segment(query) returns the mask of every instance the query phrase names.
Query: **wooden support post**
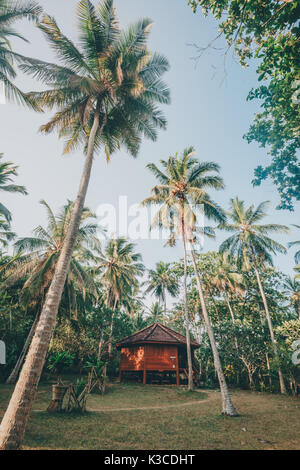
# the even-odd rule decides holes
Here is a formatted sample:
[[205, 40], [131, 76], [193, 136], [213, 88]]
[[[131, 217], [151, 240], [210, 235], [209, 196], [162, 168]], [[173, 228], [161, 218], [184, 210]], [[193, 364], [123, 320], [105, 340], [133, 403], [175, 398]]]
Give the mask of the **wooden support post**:
[[179, 386], [180, 384], [179, 367], [179, 360], [178, 356], [179, 348], [177, 347], [176, 364], [176, 385]]
[[147, 349], [145, 344], [144, 347], [144, 363], [143, 380], [143, 384], [145, 385], [147, 381], [146, 362], [147, 363], [146, 359]]

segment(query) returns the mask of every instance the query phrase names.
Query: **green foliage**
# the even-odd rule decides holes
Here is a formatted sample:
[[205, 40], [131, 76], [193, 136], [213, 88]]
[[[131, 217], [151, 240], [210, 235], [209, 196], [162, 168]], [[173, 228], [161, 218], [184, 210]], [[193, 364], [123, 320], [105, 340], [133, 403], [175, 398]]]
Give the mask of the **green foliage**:
[[86, 380], [84, 378], [80, 378], [75, 380], [74, 389], [76, 397], [79, 398], [84, 389], [85, 389], [86, 385]]
[[290, 351], [294, 351], [291, 347], [292, 343], [296, 340], [300, 339], [300, 319], [296, 319], [298, 320], [291, 320], [283, 322], [280, 326], [277, 326], [276, 330], [279, 336], [286, 344], [290, 349]]
[[94, 369], [96, 373], [97, 376], [99, 377], [103, 375], [103, 370], [105, 366], [106, 363], [98, 359], [95, 360], [87, 361], [85, 368], [89, 371], [91, 371], [91, 369]]
[[50, 354], [48, 358], [48, 362], [47, 367], [49, 371], [55, 373], [60, 376], [61, 374], [72, 366], [74, 358], [74, 356], [69, 354], [66, 350], [62, 352], [58, 352], [54, 354]]
[[[147, 287], [145, 291], [145, 294], [151, 293], [153, 295], [161, 302], [165, 305], [164, 310], [165, 315], [166, 313], [166, 296], [168, 293], [171, 297], [175, 297], [178, 295], [179, 289], [178, 281], [176, 277], [170, 269], [170, 263], [166, 263], [162, 262], [156, 263], [156, 269], [149, 269], [148, 280], [144, 283]], [[155, 317], [157, 313], [157, 307], [155, 315], [155, 309], [153, 312]]]
[[[299, 250], [294, 254], [295, 263], [298, 264], [300, 263], [300, 250]], [[300, 246], [300, 240], [295, 240], [297, 241], [293, 241], [288, 244], [289, 248], [296, 246]], [[295, 224], [294, 223], [294, 227], [300, 229], [300, 226]]]
[[259, 81], [266, 82], [249, 92], [248, 100], [259, 99], [261, 103], [262, 111], [256, 114], [254, 121], [245, 137], [248, 142], [256, 141], [260, 146], [269, 148], [271, 163], [265, 167], [260, 165], [255, 171], [253, 185], [260, 185], [263, 180], [270, 178], [277, 187], [281, 201], [278, 208], [293, 210], [293, 202], [300, 199], [300, 171], [297, 153], [299, 146], [299, 97], [300, 81], [299, 71], [300, 67], [299, 44], [299, 18], [300, 8], [299, 1], [257, 0], [246, 1], [230, 0], [188, 0], [195, 13], [199, 7], [206, 17], [210, 12], [219, 23], [219, 36], [224, 35], [229, 48], [233, 46], [242, 66], [246, 67], [250, 60], [258, 61], [257, 73]]
[[21, 67], [23, 71], [38, 79], [48, 87], [45, 91], [28, 93], [29, 99], [44, 109], [59, 109], [52, 119], [40, 129], [46, 133], [58, 130], [60, 138], [66, 138], [65, 153], [79, 146], [87, 149], [90, 132], [95, 119], [99, 116], [99, 124], [95, 140], [95, 149], [105, 148], [106, 160], [110, 160], [112, 154], [123, 146], [136, 157], [143, 136], [156, 141], [157, 130], [166, 128], [166, 120], [159, 108], [160, 103], [166, 104], [170, 102], [169, 90], [160, 77], [170, 68], [168, 62], [162, 55], [148, 51], [147, 43], [152, 23], [149, 18], [140, 19], [125, 30], [120, 28], [113, 0], [105, 0], [96, 7], [88, 0], [83, 0], [78, 3], [77, 20], [79, 28], [79, 40], [77, 45], [64, 35], [53, 17], [45, 15], [38, 25], [58, 58], [59, 64], [47, 63], [41, 60], [25, 58]]
[[95, 266], [94, 270], [96, 274], [100, 273], [105, 291], [105, 301], [107, 307], [113, 309], [120, 303], [126, 304], [130, 310], [130, 301], [138, 287], [138, 278], [144, 273], [144, 266], [142, 263], [142, 256], [134, 251], [135, 245], [124, 238], [110, 239], [106, 245], [104, 252], [100, 249], [97, 249], [94, 257]]
[[169, 246], [175, 246], [177, 236], [192, 243], [193, 243], [198, 235], [205, 235], [211, 238], [214, 236], [214, 230], [210, 227], [197, 226], [197, 215], [195, 209], [196, 205], [202, 205], [205, 216], [209, 219], [220, 223], [225, 222], [226, 218], [224, 211], [218, 204], [211, 199], [208, 191], [212, 189], [216, 190], [220, 190], [224, 188], [223, 178], [219, 175], [220, 169], [219, 165], [214, 162], [200, 161], [195, 156], [195, 150], [192, 146], [184, 149], [181, 155], [177, 154], [169, 156], [168, 160], [160, 160], [161, 168], [152, 162], [146, 166], [159, 183], [151, 189], [151, 196], [142, 201], [142, 205], [147, 206], [156, 205], [160, 206], [152, 221], [152, 227], [163, 227], [169, 231], [170, 235], [168, 242]]
[[291, 389], [293, 394], [297, 395], [298, 390], [297, 386], [300, 382], [300, 366], [293, 363], [292, 358], [295, 351], [293, 347], [293, 342], [300, 339], [300, 319], [292, 320], [286, 321], [276, 328], [276, 333], [279, 339], [279, 345], [280, 355], [282, 367], [286, 377], [289, 379]]
[[43, 9], [34, 2], [20, 2], [8, 0], [0, 0], [0, 82], [4, 83], [7, 98], [23, 104], [29, 105], [31, 107], [35, 107], [31, 100], [11, 81], [16, 77], [16, 73], [14, 65], [16, 63], [20, 63], [23, 57], [14, 52], [12, 49], [10, 41], [11, 38], [18, 38], [26, 41], [26, 39], [17, 32], [12, 26], [16, 21], [25, 18], [29, 20], [37, 20]]
[[[41, 201], [47, 212], [48, 222], [47, 227], [38, 226], [34, 231], [34, 236], [19, 239], [15, 244], [18, 254], [5, 268], [5, 280], [1, 287], [1, 291], [19, 282], [24, 281], [21, 298], [25, 304], [34, 299], [38, 304], [42, 302], [50, 284], [63, 244], [67, 231], [73, 208], [73, 202], [69, 201], [56, 216], [45, 201]], [[65, 286], [64, 296], [68, 303], [69, 309], [76, 319], [78, 311], [78, 298], [84, 298], [89, 294], [97, 298], [98, 294], [94, 280], [87, 268], [87, 263], [92, 257], [91, 247], [100, 244], [96, 236], [97, 225], [94, 221], [95, 216], [89, 209], [84, 208], [82, 213], [81, 222]]]
[[[17, 167], [11, 162], [6, 162], [2, 161], [3, 155], [4, 154], [0, 153], [0, 191], [6, 191], [4, 192], [27, 194], [26, 188], [23, 186], [13, 184], [13, 180], [17, 175]], [[0, 238], [4, 237], [3, 230], [8, 231], [10, 227], [9, 224], [11, 221], [11, 214], [9, 210], [0, 202], [0, 227], [2, 227], [2, 235], [1, 233]], [[6, 239], [9, 240], [13, 238], [13, 233], [9, 236], [5, 236]], [[3, 218], [6, 220], [7, 224], [5, 226]]]
[[74, 357], [73, 364], [75, 369], [83, 368], [87, 361], [96, 357], [98, 344], [96, 333], [99, 328], [95, 327], [94, 331], [91, 325], [85, 325], [81, 320], [79, 325], [75, 322], [68, 319], [64, 319], [56, 327], [55, 333], [50, 345], [50, 354], [62, 354], [66, 351]]
[[[197, 267], [203, 280], [206, 303], [214, 330], [225, 375], [231, 385], [246, 388], [252, 387], [258, 390], [277, 392], [279, 385], [277, 375], [279, 365], [283, 369], [287, 382], [291, 376], [291, 354], [288, 350], [287, 346], [281, 338], [280, 325], [291, 322], [291, 331], [295, 316], [295, 311], [291, 299], [291, 292], [286, 289], [287, 276], [271, 267], [260, 267], [259, 271], [264, 291], [268, 300], [269, 311], [280, 347], [279, 358], [275, 358], [268, 331], [268, 326], [264, 312], [264, 307], [258, 287], [255, 273], [251, 270], [242, 273], [242, 288], [232, 291], [228, 290], [231, 307], [234, 314], [233, 322], [223, 288], [223, 282], [216, 282], [220, 274], [220, 254], [215, 252], [197, 254]], [[213, 358], [202, 314], [200, 300], [195, 284], [192, 266], [188, 264], [188, 305], [192, 336], [201, 343], [201, 348], [195, 352], [199, 362], [201, 382], [210, 387], [217, 387], [217, 379], [215, 374]], [[182, 331], [184, 327], [184, 308], [181, 300], [174, 307], [172, 316], [169, 320], [169, 326]], [[174, 264], [174, 270], [178, 276], [183, 276], [183, 261]], [[236, 265], [236, 258], [232, 258], [232, 266]], [[268, 356], [270, 370], [268, 370], [266, 353]], [[299, 334], [295, 327], [295, 335]], [[225, 280], [223, 274], [220, 280]]]
[[237, 256], [238, 265], [246, 270], [250, 270], [251, 264], [255, 266], [260, 263], [267, 263], [272, 264], [272, 255], [286, 252], [286, 248], [282, 245], [271, 238], [267, 235], [274, 233], [287, 233], [289, 228], [279, 224], [261, 224], [262, 219], [267, 216], [266, 209], [270, 202], [266, 201], [261, 203], [256, 208], [252, 205], [246, 208], [245, 203], [236, 197], [230, 201], [230, 211], [227, 213], [231, 222], [220, 224], [220, 229], [234, 233], [220, 245], [220, 253], [229, 253], [233, 256]]

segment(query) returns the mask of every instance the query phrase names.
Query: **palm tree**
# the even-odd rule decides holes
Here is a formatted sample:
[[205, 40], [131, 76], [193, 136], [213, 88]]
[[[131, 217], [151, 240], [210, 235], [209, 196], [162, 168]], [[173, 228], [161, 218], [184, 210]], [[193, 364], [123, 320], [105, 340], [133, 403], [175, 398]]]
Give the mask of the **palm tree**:
[[222, 294], [224, 295], [228, 308], [230, 314], [233, 322], [235, 321], [235, 317], [231, 303], [231, 298], [229, 297], [233, 294], [238, 294], [240, 295], [244, 292], [243, 287], [243, 278], [242, 274], [237, 272], [237, 269], [233, 260], [227, 253], [219, 253], [217, 257], [216, 269], [214, 271], [212, 275], [209, 279], [210, 285], [218, 290]]
[[[15, 367], [8, 378], [7, 383], [11, 384], [15, 383], [37, 325], [41, 307], [52, 278], [63, 244], [64, 239], [66, 235], [74, 204], [69, 201], [56, 217], [46, 201], [40, 201], [47, 211], [48, 223], [46, 228], [39, 226], [34, 230], [34, 237], [22, 238], [14, 244], [20, 255], [9, 265], [5, 271], [6, 278], [1, 287], [1, 291], [25, 279], [21, 294], [26, 304], [35, 299], [37, 307], [37, 314]], [[84, 208], [78, 235], [65, 284], [64, 291], [69, 304], [70, 311], [77, 320], [77, 296], [79, 292], [85, 298], [87, 291], [97, 298], [97, 289], [92, 277], [82, 265], [82, 256], [86, 259], [92, 256], [89, 248], [98, 245], [95, 236], [97, 229], [97, 224], [91, 223], [90, 219], [96, 217], [89, 209]]]
[[10, 225], [7, 221], [2, 215], [0, 212], [0, 246], [5, 247], [7, 246], [9, 241], [13, 240], [15, 237], [15, 233], [11, 231], [11, 229]]
[[110, 309], [112, 313], [109, 338], [108, 343], [108, 350], [109, 358], [111, 355], [112, 343], [114, 320], [116, 309], [123, 304], [127, 305], [133, 297], [138, 286], [138, 277], [142, 275], [144, 271], [144, 267], [141, 261], [142, 259], [139, 253], [134, 252], [135, 245], [122, 238], [110, 239], [102, 255], [101, 251], [95, 258], [96, 266], [95, 271], [100, 273], [100, 277], [105, 291], [106, 307]]
[[[230, 209], [228, 215], [232, 222], [220, 225], [221, 229], [235, 233], [224, 241], [220, 247], [220, 252], [229, 252], [232, 256], [236, 256], [240, 265], [247, 270], [254, 269], [263, 303], [273, 346], [275, 357], [278, 358], [278, 351], [271, 318], [266, 297], [261, 280], [259, 269], [265, 262], [272, 264], [272, 254], [281, 253], [286, 253], [285, 247], [267, 236], [270, 233], [286, 233], [289, 231], [288, 227], [277, 224], [261, 224], [260, 221], [267, 215], [266, 208], [269, 202], [267, 201], [260, 203], [256, 208], [252, 205], [245, 209], [244, 202], [237, 198], [231, 199]], [[286, 389], [282, 372], [280, 366], [278, 372], [279, 376], [281, 393], [286, 393]]]
[[21, 103], [33, 106], [33, 104], [27, 95], [13, 84], [12, 80], [16, 77], [16, 72], [14, 66], [14, 62], [20, 63], [23, 59], [20, 55], [14, 52], [11, 47], [10, 38], [18, 38], [25, 41], [27, 40], [12, 28], [13, 23], [20, 19], [26, 18], [30, 20], [37, 20], [38, 16], [42, 12], [42, 8], [33, 2], [21, 2], [13, 2], [10, 0], [0, 0], [0, 85], [3, 84], [7, 97]]
[[161, 322], [165, 319], [162, 308], [159, 302], [156, 302], [152, 304], [150, 308], [149, 309], [148, 307], [149, 313], [147, 316], [147, 321], [152, 324], [153, 323]]
[[148, 280], [143, 284], [148, 286], [145, 292], [145, 294], [151, 293], [163, 304], [164, 308], [164, 315], [167, 316], [167, 310], [166, 299], [167, 293], [173, 297], [177, 295], [179, 290], [179, 286], [177, 278], [170, 270], [170, 263], [165, 263], [161, 261], [156, 264], [156, 269], [152, 270], [149, 270]]
[[[205, 190], [210, 189], [222, 189], [224, 185], [221, 177], [217, 174], [210, 174], [219, 172], [219, 166], [212, 162], [200, 162], [194, 156], [194, 147], [184, 149], [182, 156], [170, 156], [168, 160], [160, 162], [165, 172], [152, 163], [147, 166], [161, 183], [152, 189], [153, 195], [142, 202], [146, 204], [162, 204], [153, 223], [169, 226], [172, 232], [170, 242], [174, 241], [177, 234], [181, 235], [184, 251], [184, 298], [189, 376], [189, 390], [193, 390], [192, 365], [190, 343], [188, 306], [187, 297], [187, 241], [189, 242], [192, 261], [197, 283], [202, 310], [213, 353], [215, 366], [218, 376], [222, 397], [222, 413], [232, 416], [237, 414], [231, 400], [219, 356], [209, 316], [206, 307], [201, 280], [195, 258], [194, 245], [194, 235], [196, 231], [196, 216], [193, 210], [197, 204], [204, 206], [206, 216], [219, 222], [226, 220], [223, 211], [209, 196]], [[212, 235], [212, 231], [204, 227], [197, 230], [203, 234]]]
[[295, 278], [293, 279], [289, 277], [284, 283], [284, 286], [286, 290], [291, 296], [291, 303], [294, 305], [296, 313], [300, 321], [300, 282]]
[[[299, 250], [294, 254], [295, 263], [298, 264], [300, 263], [300, 250]], [[300, 246], [300, 240], [296, 240], [298, 241], [295, 241], [288, 243], [288, 247]], [[299, 229], [300, 229], [300, 226], [295, 224], [293, 224], [293, 226]]]
[[[1, 161], [3, 157], [3, 153], [0, 153], [0, 186], [0, 191], [3, 191], [13, 193], [20, 193], [26, 195], [28, 194], [25, 187], [13, 184], [12, 183], [14, 177], [17, 176], [17, 171], [16, 171], [18, 167], [14, 165], [10, 162], [5, 162]], [[0, 214], [3, 214], [7, 222], [10, 222], [12, 217], [10, 211], [0, 202]]]
[[29, 97], [38, 105], [51, 109], [56, 106], [59, 112], [42, 128], [46, 133], [58, 129], [60, 136], [69, 137], [65, 151], [69, 151], [77, 145], [84, 144], [86, 154], [84, 167], [77, 196], [67, 234], [43, 308], [35, 334], [21, 374], [0, 427], [0, 448], [19, 448], [23, 439], [51, 336], [75, 244], [91, 173], [94, 151], [104, 147], [107, 158], [123, 144], [133, 156], [137, 154], [142, 136], [155, 140], [157, 136], [156, 128], [166, 128], [166, 121], [156, 103], [169, 103], [169, 91], [160, 78], [169, 66], [167, 60], [159, 54], [151, 54], [146, 46], [152, 22], [148, 19], [139, 20], [124, 32], [120, 30], [112, 0], [104, 0], [95, 7], [90, 0], [79, 1], [77, 15], [79, 23], [80, 39], [80, 49], [61, 32], [53, 17], [45, 16], [39, 26], [62, 62], [60, 65], [29, 59], [23, 65], [23, 70], [38, 78], [52, 88], [42, 92], [31, 93]]

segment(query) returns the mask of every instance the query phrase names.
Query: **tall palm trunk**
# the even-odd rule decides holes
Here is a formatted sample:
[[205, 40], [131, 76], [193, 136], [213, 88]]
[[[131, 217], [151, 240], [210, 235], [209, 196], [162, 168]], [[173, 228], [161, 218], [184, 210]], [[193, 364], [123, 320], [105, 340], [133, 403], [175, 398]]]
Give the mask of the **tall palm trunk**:
[[206, 287], [212, 301], [213, 302], [216, 314], [217, 317], [220, 322], [220, 316], [216, 302], [214, 298], [213, 292], [209, 286], [209, 279], [206, 275], [206, 280], [208, 281]]
[[103, 367], [103, 372], [104, 380], [108, 379], [107, 378], [107, 367], [109, 362], [110, 362], [112, 350], [112, 343], [113, 329], [114, 323], [115, 311], [117, 304], [117, 298], [115, 298], [114, 303], [112, 317], [111, 316], [110, 330], [108, 340], [108, 362], [106, 362], [104, 368]]
[[109, 359], [111, 358], [112, 346], [112, 342], [113, 332], [114, 322], [115, 312], [117, 305], [117, 298], [115, 298], [113, 307], [113, 311], [111, 320], [109, 337], [108, 342], [108, 355]]
[[[31, 345], [17, 383], [2, 421], [0, 428], [0, 449], [19, 449], [23, 441], [27, 424], [44, 364], [49, 345], [55, 326], [56, 318], [70, 263], [72, 254], [80, 223], [91, 172], [93, 158], [95, 138], [99, 124], [99, 111], [96, 110], [93, 125], [89, 137], [87, 154], [77, 196], [63, 247], [57, 263], [54, 275], [50, 286], [47, 295]], [[106, 120], [104, 120], [101, 127], [100, 132], [102, 132]]]
[[[266, 298], [262, 284], [259, 272], [257, 266], [254, 250], [252, 248], [252, 257], [254, 264], [254, 268], [259, 288], [260, 292], [263, 302], [269, 329], [275, 357], [279, 360], [278, 353], [278, 352], [276, 340], [274, 334], [272, 322], [270, 315], [268, 306]], [[280, 390], [282, 394], [286, 394], [287, 393], [282, 372], [280, 366], [278, 369], [278, 373], [280, 384]]]
[[197, 266], [196, 264], [195, 255], [192, 242], [190, 242], [191, 248], [191, 256], [197, 284], [198, 291], [202, 308], [202, 311], [208, 334], [213, 354], [215, 368], [217, 373], [221, 392], [222, 400], [222, 414], [230, 416], [237, 416], [238, 414], [232, 402], [229, 392], [225, 377], [223, 372], [221, 363], [214, 335], [209, 316], [207, 311], [201, 282]]
[[229, 300], [228, 295], [225, 291], [226, 302], [232, 319], [233, 324], [235, 321], [234, 313]]
[[[231, 306], [231, 304], [227, 292], [225, 292], [225, 296], [227, 305], [231, 316], [232, 321], [233, 325], [235, 322], [235, 318], [233, 310]], [[234, 335], [234, 339], [236, 351], [238, 351], [239, 350], [237, 337], [238, 336]]]
[[167, 311], [167, 307], [166, 294], [166, 290], [164, 287], [164, 315], [166, 319]]
[[34, 335], [39, 318], [39, 312], [38, 312], [32, 325], [24, 345], [22, 350], [16, 363], [11, 373], [6, 381], [7, 384], [15, 384], [24, 361], [27, 352], [30, 345], [32, 339]]
[[268, 373], [268, 377], [270, 389], [272, 386], [272, 381], [271, 370], [270, 366], [269, 357], [268, 353], [265, 354], [267, 367]]
[[193, 392], [193, 368], [192, 363], [191, 346], [190, 342], [189, 317], [188, 311], [187, 292], [187, 260], [186, 239], [185, 230], [184, 213], [182, 208], [181, 227], [182, 233], [182, 237], [184, 252], [184, 308], [185, 312], [186, 334], [187, 351], [188, 371], [188, 390]]

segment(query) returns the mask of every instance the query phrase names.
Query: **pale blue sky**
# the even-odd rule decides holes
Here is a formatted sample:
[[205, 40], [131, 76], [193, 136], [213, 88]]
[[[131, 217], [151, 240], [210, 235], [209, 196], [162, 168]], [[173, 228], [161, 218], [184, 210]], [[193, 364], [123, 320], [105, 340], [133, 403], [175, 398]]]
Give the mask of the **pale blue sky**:
[[[170, 87], [172, 96], [172, 104], [164, 109], [169, 123], [167, 131], [160, 133], [157, 142], [144, 141], [138, 159], [134, 160], [123, 151], [115, 154], [109, 166], [101, 153], [96, 157], [86, 204], [95, 211], [100, 203], [116, 204], [119, 195], [127, 195], [130, 203], [138, 203], [148, 195], [155, 182], [144, 166], [149, 162], [156, 162], [190, 145], [195, 145], [199, 159], [216, 161], [221, 165], [226, 187], [224, 191], [214, 194], [215, 199], [226, 209], [230, 198], [237, 195], [248, 203], [256, 204], [264, 200], [271, 200], [270, 216], [267, 221], [286, 224], [299, 223], [299, 204], [294, 213], [274, 210], [279, 200], [275, 189], [269, 181], [258, 188], [252, 188], [253, 169], [259, 164], [265, 165], [269, 158], [265, 149], [261, 149], [254, 143], [250, 145], [241, 138], [247, 130], [255, 112], [259, 110], [258, 103], [246, 103], [247, 92], [256, 84], [255, 66], [243, 70], [230, 53], [227, 62], [227, 80], [221, 84], [223, 73], [221, 53], [216, 51], [207, 52], [199, 62], [197, 68], [191, 58], [195, 52], [188, 44], [193, 43], [205, 46], [217, 33], [217, 23], [212, 19], [204, 19], [200, 13], [194, 15], [184, 0], [116, 0], [115, 4], [123, 27], [141, 16], [151, 17], [154, 22], [150, 42], [150, 48], [166, 55], [170, 62], [171, 68], [165, 79]], [[27, 186], [29, 196], [7, 195], [1, 197], [13, 213], [13, 228], [19, 236], [28, 236], [33, 228], [46, 222], [45, 213], [39, 203], [39, 199], [45, 199], [55, 211], [68, 199], [73, 199], [76, 193], [83, 162], [81, 152], [77, 151], [68, 156], [62, 156], [62, 143], [55, 134], [48, 136], [37, 134], [40, 124], [47, 121], [47, 117], [10, 104], [0, 105], [0, 151], [5, 153], [5, 158], [20, 165], [18, 183]], [[31, 24], [23, 22], [16, 26], [30, 40], [30, 44], [14, 40], [14, 47], [18, 52], [45, 60], [54, 60], [54, 56], [41, 33]], [[54, 16], [65, 33], [76, 40], [75, 10], [77, 2], [73, 0], [41, 0], [41, 4], [49, 14]], [[172, 261], [182, 256], [180, 243], [176, 248], [164, 248], [162, 242], [150, 240], [137, 243], [146, 265], [151, 268], [159, 260]], [[276, 256], [276, 265], [286, 273], [292, 273], [293, 261], [293, 252], [289, 251], [288, 256]], [[40, 85], [27, 77], [19, 75], [18, 84], [27, 90], [37, 89]], [[216, 241], [206, 241], [205, 250], [216, 249], [224, 238], [224, 234], [218, 234]], [[290, 240], [300, 239], [295, 228], [288, 237], [277, 237], [284, 245]]]

